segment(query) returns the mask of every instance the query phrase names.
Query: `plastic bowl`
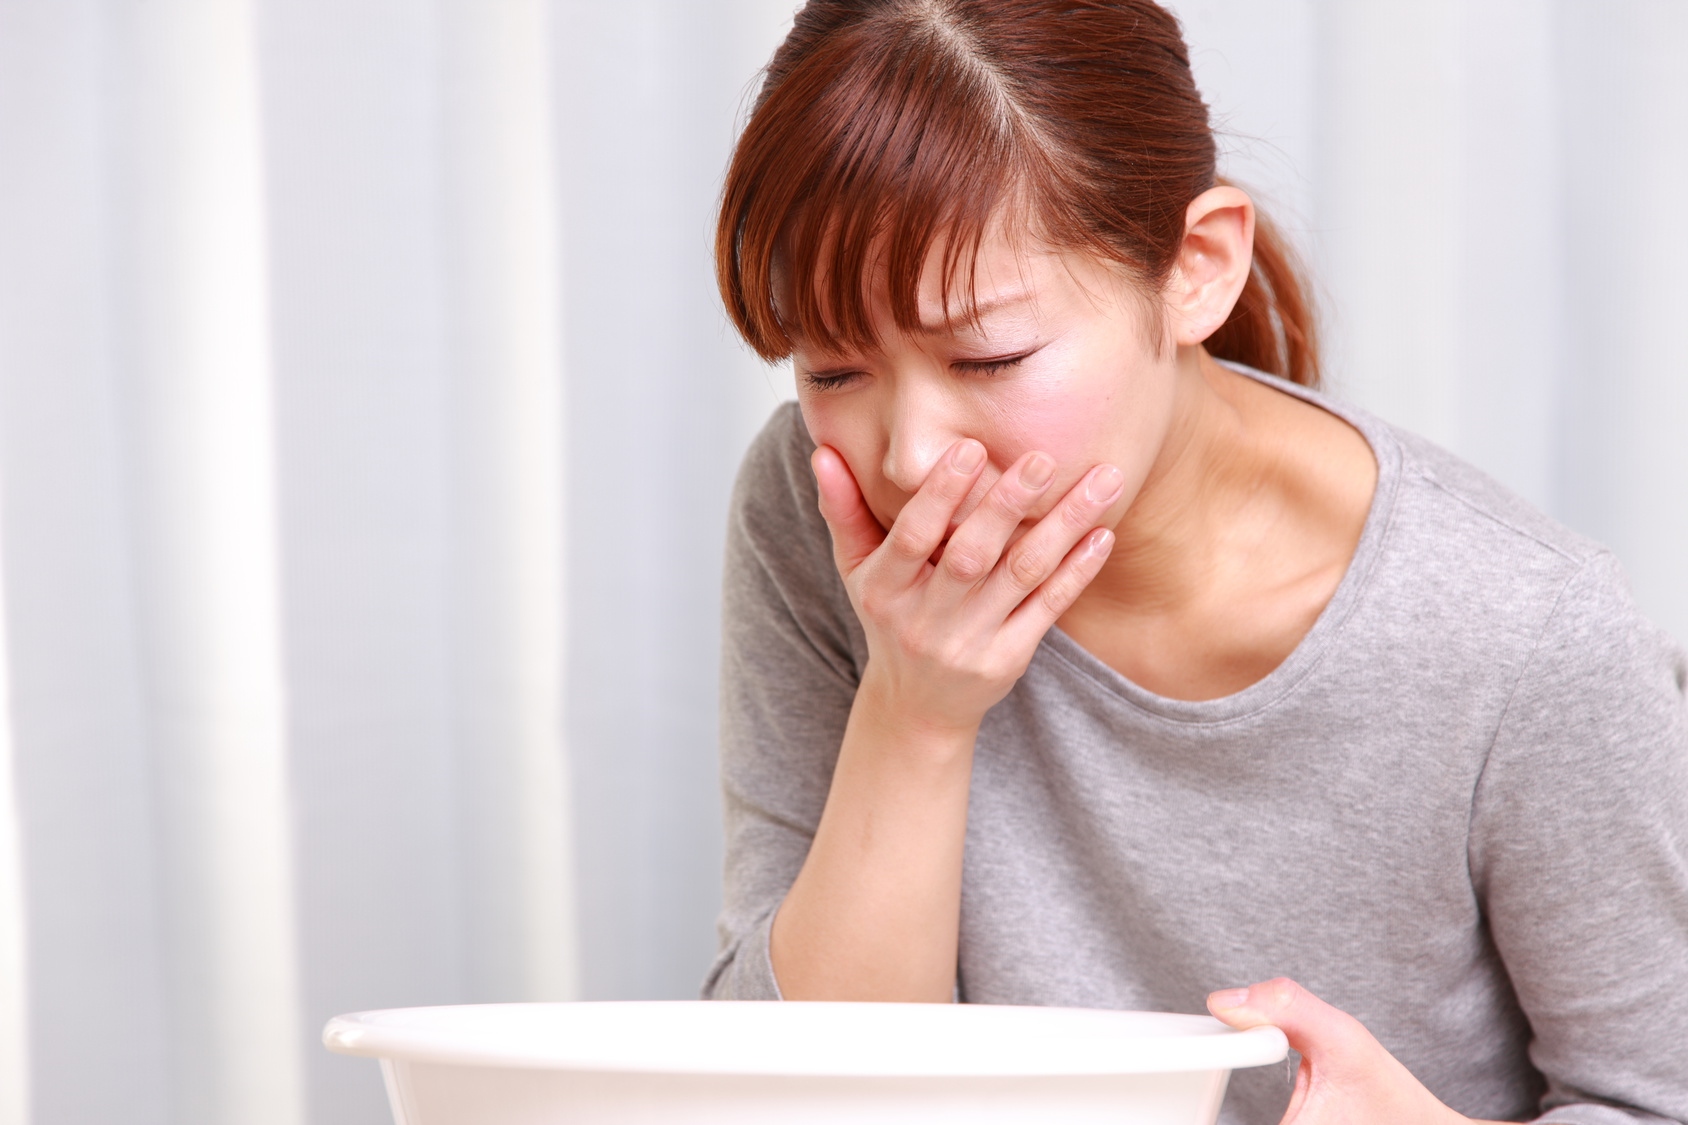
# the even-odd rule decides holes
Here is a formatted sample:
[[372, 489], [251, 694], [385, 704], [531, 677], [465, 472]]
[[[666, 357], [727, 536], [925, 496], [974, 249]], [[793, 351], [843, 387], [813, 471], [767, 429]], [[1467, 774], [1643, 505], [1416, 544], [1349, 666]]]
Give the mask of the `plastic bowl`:
[[324, 1043], [336, 1052], [380, 1059], [397, 1125], [760, 1125], [965, 1122], [971, 1125], [1214, 1125], [1231, 1069], [1282, 1061], [1288, 1044], [1275, 1027], [1237, 1032], [1206, 1016], [1079, 1009], [967, 1005], [679, 1002], [460, 1005], [367, 1012], [337, 1017], [324, 1028]]

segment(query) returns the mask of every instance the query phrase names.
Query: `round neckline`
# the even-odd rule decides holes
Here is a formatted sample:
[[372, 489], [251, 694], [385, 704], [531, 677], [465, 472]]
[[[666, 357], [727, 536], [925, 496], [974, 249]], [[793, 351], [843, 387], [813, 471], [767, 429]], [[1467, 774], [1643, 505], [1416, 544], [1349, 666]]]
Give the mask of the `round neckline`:
[[1183, 723], [1223, 723], [1241, 719], [1268, 708], [1293, 691], [1317, 665], [1362, 596], [1392, 515], [1399, 482], [1402, 455], [1400, 445], [1381, 421], [1305, 387], [1237, 363], [1220, 360], [1224, 366], [1328, 412], [1352, 426], [1370, 446], [1378, 468], [1377, 481], [1360, 537], [1339, 585], [1310, 628], [1286, 658], [1267, 675], [1235, 693], [1209, 700], [1179, 700], [1152, 692], [1118, 672], [1056, 626], [1052, 626], [1039, 647], [1140, 710], [1160, 718]]

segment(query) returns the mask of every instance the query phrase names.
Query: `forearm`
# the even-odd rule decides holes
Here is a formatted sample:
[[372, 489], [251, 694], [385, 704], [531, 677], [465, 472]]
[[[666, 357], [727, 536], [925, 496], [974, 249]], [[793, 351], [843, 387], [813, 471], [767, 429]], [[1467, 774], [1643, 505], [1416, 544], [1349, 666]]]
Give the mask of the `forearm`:
[[959, 922], [962, 858], [975, 730], [942, 729], [898, 718], [866, 690], [857, 697], [841, 746], [828, 800], [805, 864], [779, 910], [771, 934], [771, 958], [782, 995], [792, 1000], [950, 1001], [953, 995]]

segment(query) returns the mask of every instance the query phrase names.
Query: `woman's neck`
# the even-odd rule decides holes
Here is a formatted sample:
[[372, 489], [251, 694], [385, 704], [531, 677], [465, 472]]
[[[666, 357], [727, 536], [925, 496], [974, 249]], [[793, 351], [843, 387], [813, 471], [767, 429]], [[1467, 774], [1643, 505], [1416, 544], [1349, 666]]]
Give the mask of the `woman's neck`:
[[1299, 642], [1340, 584], [1363, 527], [1376, 481], [1376, 463], [1365, 440], [1348, 424], [1317, 407], [1220, 366], [1201, 348], [1180, 349], [1174, 422], [1143, 488], [1115, 530], [1116, 544], [1106, 566], [1061, 622], [1062, 628], [1104, 661], [1151, 690], [1181, 698], [1210, 698], [1236, 691], [1271, 671]]

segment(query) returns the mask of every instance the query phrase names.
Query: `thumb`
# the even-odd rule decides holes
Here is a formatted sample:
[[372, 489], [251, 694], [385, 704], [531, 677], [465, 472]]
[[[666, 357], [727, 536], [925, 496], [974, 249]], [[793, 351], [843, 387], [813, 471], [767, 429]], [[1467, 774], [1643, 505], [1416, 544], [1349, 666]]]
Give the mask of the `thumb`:
[[1378, 1055], [1387, 1053], [1359, 1020], [1323, 1001], [1291, 979], [1279, 978], [1245, 988], [1215, 992], [1208, 997], [1208, 1008], [1216, 1018], [1240, 1030], [1269, 1024], [1283, 1031], [1292, 1048], [1319, 1067], [1337, 1070], [1368, 1067]]
[[886, 533], [867, 506], [856, 480], [841, 455], [830, 446], [820, 445], [811, 456], [811, 466], [816, 478], [820, 511], [832, 534], [836, 560], [842, 574], [847, 575], [882, 543]]
[[1303, 1056], [1294, 1092], [1283, 1121], [1292, 1125], [1315, 1125], [1359, 1121], [1435, 1123], [1465, 1121], [1439, 1101], [1355, 1018], [1326, 1003], [1292, 980], [1279, 978], [1246, 988], [1216, 992], [1208, 997], [1208, 1009], [1222, 1021], [1240, 1029], [1270, 1024], [1283, 1031], [1291, 1047]]

